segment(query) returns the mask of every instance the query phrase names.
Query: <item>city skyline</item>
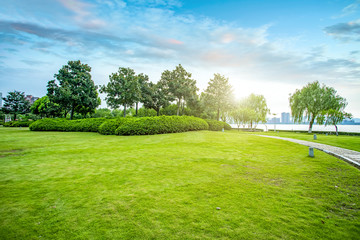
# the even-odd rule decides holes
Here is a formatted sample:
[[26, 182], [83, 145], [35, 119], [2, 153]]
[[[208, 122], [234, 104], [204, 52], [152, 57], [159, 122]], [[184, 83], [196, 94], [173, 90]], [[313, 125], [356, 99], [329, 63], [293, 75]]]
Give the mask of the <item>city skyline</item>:
[[[102, 85], [108, 83], [108, 76], [120, 67], [131, 67], [138, 73], [148, 74], [152, 82], [157, 82], [164, 70], [172, 70], [180, 63], [192, 74], [201, 92], [216, 72], [228, 77], [237, 98], [243, 98], [252, 93], [264, 95], [272, 113], [289, 112], [288, 96], [307, 84], [316, 80], [336, 89], [349, 103], [345, 110], [356, 117], [360, 117], [360, 52], [358, 48], [360, 23], [359, 13], [360, 1], [259, 1], [242, 1], [228, 0], [224, 1], [132, 0], [127, 1], [115, 0], [102, 1], [94, 0], [37, 0], [27, 1], [23, 0], [9, 1], [0, 0], [0, 38], [0, 90], [4, 95], [15, 90], [41, 97], [45, 95], [47, 82], [70, 60], [80, 60], [92, 67], [92, 77], [96, 85]], [[102, 94], [102, 108], [106, 105]]]

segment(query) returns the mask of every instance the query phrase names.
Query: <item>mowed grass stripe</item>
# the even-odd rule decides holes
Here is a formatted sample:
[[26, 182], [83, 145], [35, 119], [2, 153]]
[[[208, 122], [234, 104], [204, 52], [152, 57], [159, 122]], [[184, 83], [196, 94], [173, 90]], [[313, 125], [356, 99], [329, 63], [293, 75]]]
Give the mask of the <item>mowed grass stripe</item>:
[[0, 238], [11, 239], [62, 239], [215, 239], [295, 239], [356, 239], [360, 234], [360, 195], [359, 171], [351, 166], [320, 151], [316, 151], [316, 158], [307, 158], [307, 147], [284, 141], [231, 132], [211, 132], [207, 131], [147, 136], [105, 136], [94, 133], [30, 132], [25, 129], [0, 129], [1, 139], [0, 151], [10, 153], [0, 159]]

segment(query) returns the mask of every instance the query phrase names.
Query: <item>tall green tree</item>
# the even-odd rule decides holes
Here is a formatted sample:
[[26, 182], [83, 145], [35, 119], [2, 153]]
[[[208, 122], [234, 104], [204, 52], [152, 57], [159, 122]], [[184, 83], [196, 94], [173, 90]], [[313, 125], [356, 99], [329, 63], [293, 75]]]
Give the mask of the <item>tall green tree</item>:
[[8, 92], [8, 95], [4, 98], [2, 98], [4, 102], [3, 104], [2, 111], [5, 113], [14, 114], [14, 119], [15, 121], [18, 114], [22, 114], [30, 112], [30, 102], [25, 99], [25, 95], [24, 92], [16, 91], [16, 90], [12, 92]]
[[142, 99], [145, 108], [149, 108], [153, 109], [157, 112], [157, 116], [161, 115], [160, 114], [160, 109], [166, 107], [170, 105], [168, 92], [163, 87], [163, 85], [159, 82], [155, 84], [151, 82], [150, 82], [146, 91], [143, 91], [143, 101]]
[[198, 90], [196, 86], [196, 80], [191, 79], [192, 75], [183, 68], [180, 63], [173, 71], [165, 70], [162, 74], [161, 78], [159, 82], [164, 90], [169, 93], [169, 99], [173, 98], [177, 104], [177, 115], [179, 115], [181, 106], [190, 98], [195, 95]]
[[124, 117], [126, 117], [126, 108], [132, 106], [139, 100], [139, 96], [141, 96], [141, 91], [139, 82], [134, 70], [133, 69], [120, 67], [116, 73], [112, 73], [109, 77], [109, 81], [107, 85], [100, 86], [100, 93], [106, 93], [107, 95], [105, 99], [107, 103], [110, 107], [117, 110], [120, 106], [124, 106]]
[[70, 61], [59, 70], [58, 74], [54, 75], [54, 80], [49, 81], [48, 86], [48, 91], [47, 96], [49, 97], [50, 101], [58, 104], [66, 111], [70, 110], [70, 119], [72, 119], [75, 111], [81, 109], [86, 109], [90, 112], [94, 110], [99, 105], [97, 88], [91, 78], [91, 67], [86, 64], [82, 64], [79, 59], [78, 61]]
[[336, 94], [336, 90], [333, 88], [325, 86], [323, 83], [322, 87], [319, 82], [315, 81], [316, 82], [309, 83], [301, 89], [297, 89], [294, 93], [290, 95], [289, 101], [291, 109], [291, 113], [294, 119], [294, 122], [302, 122], [305, 117], [309, 122], [309, 128], [308, 132], [311, 133], [314, 122], [317, 121], [320, 123], [323, 122], [324, 116], [326, 113], [332, 109], [335, 110], [339, 110], [346, 100], [340, 96]]
[[207, 106], [217, 112], [217, 120], [220, 120], [220, 116], [222, 113], [222, 115], [228, 110], [229, 110], [233, 100], [233, 92], [232, 87], [229, 83], [229, 79], [222, 75], [218, 74], [214, 74], [214, 78], [209, 81], [207, 89], [205, 91], [205, 101]]

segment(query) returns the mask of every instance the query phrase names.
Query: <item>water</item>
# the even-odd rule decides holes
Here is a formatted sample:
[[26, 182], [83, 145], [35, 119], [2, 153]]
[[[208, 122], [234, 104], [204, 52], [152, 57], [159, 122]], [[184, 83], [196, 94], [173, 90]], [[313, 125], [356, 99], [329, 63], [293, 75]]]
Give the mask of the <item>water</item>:
[[[310, 125], [306, 124], [276, 124], [276, 130], [280, 130], [299, 131], [308, 131]], [[337, 125], [338, 127], [338, 131], [341, 132], [347, 132], [360, 133], [360, 125]], [[336, 131], [334, 125], [330, 126], [318, 125], [313, 125], [312, 131], [321, 131], [334, 132]], [[274, 131], [275, 124], [258, 124], [256, 128], [259, 129], [263, 129], [264, 131], [268, 130], [269, 131]], [[237, 128], [237, 124], [230, 124], [233, 128]], [[244, 126], [240, 126], [241, 128]]]

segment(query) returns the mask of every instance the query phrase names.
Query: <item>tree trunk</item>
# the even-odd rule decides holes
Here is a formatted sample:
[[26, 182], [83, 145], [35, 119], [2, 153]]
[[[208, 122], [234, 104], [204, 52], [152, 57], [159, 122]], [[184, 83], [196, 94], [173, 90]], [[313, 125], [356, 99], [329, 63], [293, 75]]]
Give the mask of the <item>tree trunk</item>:
[[136, 112], [135, 116], [139, 115], [138, 114], [138, 102], [136, 102]]
[[[18, 114], [14, 113], [14, 120], [12, 121], [16, 121], [16, 117], [17, 115]], [[10, 116], [11, 116], [11, 115], [10, 114]]]
[[73, 103], [71, 107], [71, 111], [70, 120], [74, 119], [73, 118], [74, 110], [74, 105]]
[[124, 117], [126, 117], [126, 103], [124, 106]]
[[336, 136], [338, 136], [338, 129], [337, 125], [334, 125], [336, 129]]
[[313, 117], [310, 122], [309, 127], [308, 133], [312, 133], [312, 127], [315, 119]]
[[158, 108], [157, 111], [157, 116], [161, 115], [160, 114], [160, 108]]
[[177, 112], [177, 116], [179, 116], [180, 107], [180, 103], [181, 99], [179, 99], [177, 104], [178, 106]]
[[220, 119], [220, 108], [218, 108], [217, 111], [217, 121], [221, 120]]

